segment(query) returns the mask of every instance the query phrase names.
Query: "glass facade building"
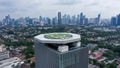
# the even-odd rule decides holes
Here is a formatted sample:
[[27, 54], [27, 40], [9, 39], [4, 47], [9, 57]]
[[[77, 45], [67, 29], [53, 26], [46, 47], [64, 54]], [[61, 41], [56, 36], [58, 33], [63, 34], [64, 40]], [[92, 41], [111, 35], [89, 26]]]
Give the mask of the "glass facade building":
[[[75, 39], [76, 38], [72, 38], [68, 40], [64, 39], [65, 40], [62, 40], [59, 44], [57, 40], [59, 39], [53, 40], [51, 40], [50, 39], [46, 40], [42, 40], [42, 38], [41, 38], [37, 36], [37, 38], [36, 36], [34, 40], [35, 42], [35, 53], [36, 61], [35, 59], [36, 68], [88, 68], [88, 47], [83, 47], [77, 46], [78, 44], [76, 43], [80, 43], [80, 38], [75, 37], [77, 38]], [[64, 51], [60, 52], [58, 49], [59, 46], [62, 46], [65, 45], [69, 47], [68, 51]], [[50, 40], [50, 41], [48, 43], [48, 40]], [[73, 41], [68, 41], [71, 40]], [[65, 42], [62, 42], [63, 41]]]

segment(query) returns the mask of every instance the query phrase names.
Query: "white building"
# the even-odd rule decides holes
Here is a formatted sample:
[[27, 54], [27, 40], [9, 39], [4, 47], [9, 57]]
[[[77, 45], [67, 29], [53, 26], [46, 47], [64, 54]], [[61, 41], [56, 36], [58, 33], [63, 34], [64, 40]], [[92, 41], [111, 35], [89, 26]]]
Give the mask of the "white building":
[[2, 52], [6, 50], [5, 45], [1, 44], [0, 47], [0, 52]]
[[7, 50], [6, 49], [5, 45], [1, 44], [0, 47], [0, 60], [6, 59], [9, 58], [9, 51]]
[[20, 62], [20, 59], [16, 57], [12, 57], [14, 58], [10, 58], [5, 60], [0, 61], [0, 68], [13, 68], [13, 66], [17, 66]]

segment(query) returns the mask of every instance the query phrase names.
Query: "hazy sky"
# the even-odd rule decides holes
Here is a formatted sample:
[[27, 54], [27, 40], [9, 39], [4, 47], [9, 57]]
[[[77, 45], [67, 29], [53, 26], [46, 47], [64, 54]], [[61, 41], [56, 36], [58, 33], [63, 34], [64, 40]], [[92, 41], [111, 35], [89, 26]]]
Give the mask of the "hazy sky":
[[54, 17], [56, 16], [58, 11], [61, 11], [63, 15], [64, 14], [72, 14], [70, 15], [76, 14], [80, 14], [80, 12], [83, 12], [88, 17], [95, 17], [100, 13], [101, 13], [103, 18], [105, 18], [113, 16], [117, 14], [119, 14], [120, 8], [120, 0], [0, 0], [0, 18], [3, 18], [5, 15], [10, 14], [12, 18], [25, 17], [25, 16], [36, 17], [40, 16], [40, 15], [45, 17], [49, 16], [47, 17]]

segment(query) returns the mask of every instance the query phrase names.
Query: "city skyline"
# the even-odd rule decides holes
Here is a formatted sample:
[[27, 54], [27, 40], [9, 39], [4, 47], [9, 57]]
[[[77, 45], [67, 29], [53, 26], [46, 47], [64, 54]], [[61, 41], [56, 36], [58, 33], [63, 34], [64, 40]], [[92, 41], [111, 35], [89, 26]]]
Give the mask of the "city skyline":
[[108, 25], [111, 26], [120, 26], [120, 22], [119, 24], [120, 18], [120, 14], [119, 14], [115, 16], [111, 17], [111, 19], [103, 19], [101, 18], [101, 14], [97, 14], [99, 15], [94, 18], [90, 18], [86, 17], [87, 16], [83, 13], [79, 13], [81, 14], [71, 16], [66, 14], [61, 15], [63, 14], [60, 12], [58, 12], [58, 15], [56, 17], [52, 18], [39, 16], [38, 18], [32, 18], [28, 16], [29, 17], [22, 17], [17, 19], [13, 18], [11, 18], [11, 16], [9, 14], [3, 18], [4, 19], [0, 21], [0, 26], [8, 26], [6, 25], [10, 26], [23, 25], [43, 25], [41, 26], [46, 25], [79, 25], [77, 26], [84, 25], [91, 25], [89, 24], [96, 26], [94, 25], [101, 26], [99, 25], [104, 26]]
[[94, 18], [95, 17], [100, 13], [102, 14], [102, 18], [109, 18], [115, 15], [119, 14], [119, 5], [120, 1], [116, 0], [96, 0], [98, 1], [94, 0], [88, 0], [90, 1], [84, 0], [64, 0], [66, 1], [62, 0], [36, 0], [32, 1], [26, 0], [22, 1], [20, 0], [18, 1], [14, 0], [4, 1], [6, 0], [1, 0], [0, 3], [0, 9], [1, 13], [0, 14], [0, 18], [4, 18], [4, 16], [6, 16], [8, 14], [12, 15], [13, 18], [26, 17], [26, 16], [35, 17], [41, 16], [48, 17], [52, 17], [50, 18], [57, 16], [56, 14], [60, 11], [63, 14], [68, 14], [72, 15], [79, 14], [82, 12], [86, 14], [88, 18], [89, 17], [90, 19], [90, 17]]

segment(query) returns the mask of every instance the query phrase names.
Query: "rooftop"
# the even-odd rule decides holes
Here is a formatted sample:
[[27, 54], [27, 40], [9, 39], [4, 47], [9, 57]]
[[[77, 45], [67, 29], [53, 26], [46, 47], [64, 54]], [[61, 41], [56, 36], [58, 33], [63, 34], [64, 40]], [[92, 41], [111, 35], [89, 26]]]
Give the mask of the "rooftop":
[[35, 36], [35, 39], [39, 40], [41, 43], [51, 43], [64, 44], [77, 41], [80, 41], [81, 37], [80, 35], [72, 33], [49, 33], [45, 34], [41, 34], [37, 36]]
[[48, 39], [64, 39], [71, 38], [73, 36], [71, 34], [61, 33], [51, 33], [44, 36], [44, 37]]

